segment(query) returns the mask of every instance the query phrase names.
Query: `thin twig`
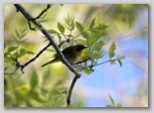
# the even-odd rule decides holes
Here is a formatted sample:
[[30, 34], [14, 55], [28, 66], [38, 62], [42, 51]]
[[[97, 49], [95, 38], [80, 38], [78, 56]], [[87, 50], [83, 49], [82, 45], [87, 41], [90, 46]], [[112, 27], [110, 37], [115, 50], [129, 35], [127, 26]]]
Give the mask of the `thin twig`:
[[47, 13], [47, 11], [52, 5], [51, 4], [47, 4], [46, 10], [45, 8], [37, 17], [33, 18], [33, 20], [39, 19], [46, 11]]
[[58, 44], [59, 48], [60, 48], [62, 44], [66, 43], [67, 41], [69, 44], [70, 40], [68, 37], [68, 39], [61, 41], [59, 45]]
[[[92, 68], [106, 63], [118, 60], [117, 57], [116, 59], [112, 59], [99, 63], [95, 65], [92, 64], [86, 67]], [[76, 63], [76, 64], [80, 64], [86, 62], [91, 59], [89, 56], [88, 58], [82, 61]], [[84, 68], [83, 66], [82, 68]]]
[[118, 59], [111, 59], [113, 60], [109, 60], [96, 64], [98, 65], [94, 65], [91, 67], [95, 67], [103, 64], [109, 62], [116, 61]]
[[29, 28], [30, 29], [35, 31], [35, 28], [32, 28], [30, 21], [30, 20], [27, 19]]
[[15, 6], [18, 10], [19, 11], [23, 14], [26, 19], [30, 19], [32, 22], [33, 23], [40, 28], [40, 30], [48, 39], [55, 49], [57, 53], [57, 54], [61, 60], [70, 70], [71, 71], [75, 74], [75, 76], [72, 82], [71, 86], [69, 90], [69, 93], [67, 99], [67, 105], [68, 107], [71, 102], [70, 97], [71, 99], [72, 90], [74, 86], [74, 85], [76, 82], [79, 77], [80, 79], [81, 74], [80, 76], [80, 73], [76, 72], [76, 71], [72, 66], [66, 59], [60, 50], [58, 46], [55, 42], [53, 38], [49, 33], [38, 21], [34, 20], [33, 19], [33, 18], [21, 5], [17, 4], [15, 4]]
[[72, 40], [76, 38], [82, 34], [84, 32], [89, 31], [89, 29], [85, 30], [80, 33], [72, 38]]
[[39, 51], [38, 55], [37, 53], [35, 57], [29, 60], [29, 61], [22, 65], [20, 65], [22, 73], [23, 71], [23, 70], [26, 66], [32, 62], [42, 54], [47, 48], [51, 46], [51, 43], [48, 44], [48, 45], [44, 47], [41, 51]]

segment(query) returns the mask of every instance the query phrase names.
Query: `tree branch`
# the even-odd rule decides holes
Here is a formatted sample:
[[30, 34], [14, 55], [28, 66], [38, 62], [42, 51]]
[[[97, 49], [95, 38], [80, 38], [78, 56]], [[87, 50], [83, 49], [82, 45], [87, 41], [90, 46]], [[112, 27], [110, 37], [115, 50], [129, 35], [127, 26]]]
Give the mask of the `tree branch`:
[[50, 43], [46, 46], [37, 54], [36, 55], [35, 57], [29, 60], [29, 61], [22, 65], [20, 65], [22, 73], [23, 71], [23, 70], [26, 66], [32, 62], [42, 54], [47, 48], [51, 46], [51, 43]]
[[74, 77], [69, 89], [67, 97], [67, 106], [68, 108], [71, 102], [71, 99], [72, 91], [76, 82], [79, 77], [77, 76]]
[[73, 87], [77, 80], [81, 76], [80, 73], [76, 72], [75, 70], [71, 65], [66, 59], [60, 50], [58, 46], [55, 42], [53, 38], [49, 33], [38, 21], [34, 20], [32, 16], [20, 5], [19, 4], [15, 4], [15, 6], [17, 9], [17, 10], [21, 12], [27, 20], [30, 19], [32, 23], [33, 23], [40, 28], [40, 30], [48, 39], [55, 49], [57, 53], [57, 54], [61, 60], [70, 70], [71, 71], [75, 74], [75, 76], [72, 82], [71, 86], [69, 90], [69, 93], [67, 97], [67, 105], [68, 107], [71, 102], [70, 98], [71, 98], [72, 91]]

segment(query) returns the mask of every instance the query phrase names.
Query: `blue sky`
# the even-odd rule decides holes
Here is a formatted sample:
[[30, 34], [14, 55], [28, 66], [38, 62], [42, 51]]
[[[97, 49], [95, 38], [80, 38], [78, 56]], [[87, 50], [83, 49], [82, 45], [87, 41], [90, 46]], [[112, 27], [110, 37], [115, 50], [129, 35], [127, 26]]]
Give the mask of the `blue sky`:
[[[120, 46], [120, 49], [122, 46], [123, 50], [121, 51], [128, 51], [128, 53], [127, 54], [123, 53], [123, 55], [126, 58], [122, 60], [122, 67], [120, 67], [118, 62], [117, 61], [115, 65], [112, 65], [108, 63], [98, 66], [94, 68], [95, 70], [92, 74], [88, 75], [82, 72], [82, 76], [78, 82], [84, 86], [88, 86], [88, 88], [85, 87], [83, 90], [87, 91], [87, 96], [90, 95], [87, 99], [85, 95], [85, 97], [87, 101], [86, 107], [103, 107], [111, 103], [109, 99], [108, 94], [109, 94], [114, 98], [115, 102], [116, 103], [121, 102], [124, 106], [128, 106], [124, 99], [128, 97], [132, 99], [132, 103], [137, 98], [133, 98], [138, 96], [138, 85], [141, 84], [142, 80], [148, 76], [146, 68], [145, 70], [143, 64], [143, 68], [139, 66], [133, 62], [133, 58], [135, 61], [137, 57], [137, 63], [144, 62], [143, 59], [147, 60], [148, 58], [148, 39], [146, 36], [146, 38], [138, 40], [134, 39], [126, 40], [127, 41], [124, 40]], [[98, 61], [98, 62], [102, 62], [108, 60], [108, 55], [106, 54], [103, 58]], [[91, 97], [92, 93], [93, 94], [95, 95]], [[119, 54], [122, 55], [122, 52]]]

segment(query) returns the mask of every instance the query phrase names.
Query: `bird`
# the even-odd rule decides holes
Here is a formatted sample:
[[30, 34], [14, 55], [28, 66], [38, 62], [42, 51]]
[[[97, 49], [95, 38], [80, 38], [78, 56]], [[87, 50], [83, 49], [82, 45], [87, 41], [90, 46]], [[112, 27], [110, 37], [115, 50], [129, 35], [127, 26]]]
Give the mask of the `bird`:
[[[63, 54], [70, 64], [73, 64], [79, 61], [83, 55], [85, 51], [85, 50], [87, 47], [83, 45], [79, 44], [77, 45], [72, 46], [65, 48], [62, 52]], [[49, 61], [41, 66], [42, 67], [46, 66], [46, 65], [54, 63], [58, 61], [61, 61], [58, 55], [56, 54], [54, 59], [53, 59], [50, 61]]]

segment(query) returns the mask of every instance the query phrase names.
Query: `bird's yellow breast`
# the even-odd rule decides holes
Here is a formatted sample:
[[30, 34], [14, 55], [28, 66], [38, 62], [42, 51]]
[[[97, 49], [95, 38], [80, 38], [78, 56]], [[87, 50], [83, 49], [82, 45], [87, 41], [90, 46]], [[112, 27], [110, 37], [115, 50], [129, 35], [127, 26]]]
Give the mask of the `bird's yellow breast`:
[[80, 50], [78, 53], [77, 51], [77, 56], [80, 57], [82, 57], [84, 53], [85, 49]]

